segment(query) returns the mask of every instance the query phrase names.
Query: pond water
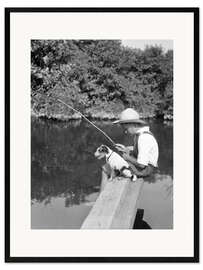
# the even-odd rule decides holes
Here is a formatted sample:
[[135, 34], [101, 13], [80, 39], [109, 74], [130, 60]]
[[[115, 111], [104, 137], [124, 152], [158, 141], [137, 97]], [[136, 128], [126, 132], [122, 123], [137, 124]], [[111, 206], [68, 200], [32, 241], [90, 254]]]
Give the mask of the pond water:
[[[79, 229], [92, 207], [94, 202], [98, 196], [101, 182], [101, 167], [104, 163], [104, 160], [97, 160], [94, 156], [94, 152], [99, 145], [104, 144], [111, 146], [104, 136], [87, 123], [83, 121], [61, 122], [50, 120], [32, 119], [31, 132], [31, 229]], [[172, 123], [165, 124], [159, 120], [149, 121], [151, 129], [158, 141], [160, 153], [159, 162], [159, 175], [153, 182], [145, 182], [139, 199], [138, 206], [140, 209], [144, 209], [144, 221], [153, 229], [173, 229], [173, 135], [173, 128]], [[115, 142], [127, 145], [132, 145], [132, 138], [126, 137], [119, 126], [112, 126], [110, 122], [101, 122], [94, 122], [106, 132]]]

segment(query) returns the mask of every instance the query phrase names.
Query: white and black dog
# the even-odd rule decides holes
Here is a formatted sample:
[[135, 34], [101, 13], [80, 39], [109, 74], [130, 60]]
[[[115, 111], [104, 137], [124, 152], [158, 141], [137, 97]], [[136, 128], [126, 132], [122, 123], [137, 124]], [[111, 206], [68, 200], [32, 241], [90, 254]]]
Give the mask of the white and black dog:
[[129, 178], [133, 181], [136, 181], [137, 178], [136, 175], [133, 175], [130, 169], [130, 167], [128, 163], [118, 154], [105, 145], [101, 145], [96, 151], [94, 155], [97, 159], [106, 158], [106, 162], [108, 163], [111, 168], [111, 175], [109, 180], [111, 181], [116, 176], [123, 176]]

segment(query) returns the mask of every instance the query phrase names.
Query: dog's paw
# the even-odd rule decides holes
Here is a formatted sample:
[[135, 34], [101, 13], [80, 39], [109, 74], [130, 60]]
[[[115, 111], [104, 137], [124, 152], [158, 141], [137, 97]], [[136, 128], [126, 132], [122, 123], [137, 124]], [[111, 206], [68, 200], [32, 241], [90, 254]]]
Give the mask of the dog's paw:
[[135, 175], [134, 174], [131, 178], [131, 181], [135, 182], [137, 180], [137, 176]]

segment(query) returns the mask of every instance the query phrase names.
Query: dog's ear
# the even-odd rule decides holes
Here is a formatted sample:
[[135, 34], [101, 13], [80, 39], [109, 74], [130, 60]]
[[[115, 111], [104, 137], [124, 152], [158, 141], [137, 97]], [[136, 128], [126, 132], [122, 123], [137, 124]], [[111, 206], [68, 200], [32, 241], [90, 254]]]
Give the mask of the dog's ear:
[[108, 147], [106, 145], [102, 145], [100, 149], [101, 149], [101, 152], [108, 153], [109, 151]]

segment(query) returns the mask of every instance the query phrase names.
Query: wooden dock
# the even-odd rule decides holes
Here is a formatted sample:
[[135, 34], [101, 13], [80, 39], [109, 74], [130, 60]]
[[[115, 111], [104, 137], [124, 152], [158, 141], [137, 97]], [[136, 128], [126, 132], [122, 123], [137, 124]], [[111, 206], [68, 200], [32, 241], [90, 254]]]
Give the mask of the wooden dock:
[[134, 223], [137, 210], [137, 204], [138, 200], [143, 184], [143, 179], [141, 178], [134, 182], [128, 179], [124, 178], [116, 178], [112, 181], [108, 181], [108, 176], [103, 169], [102, 175], [101, 190], [100, 194], [95, 203], [89, 214], [83, 223], [80, 229], [132, 229]]

